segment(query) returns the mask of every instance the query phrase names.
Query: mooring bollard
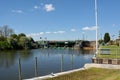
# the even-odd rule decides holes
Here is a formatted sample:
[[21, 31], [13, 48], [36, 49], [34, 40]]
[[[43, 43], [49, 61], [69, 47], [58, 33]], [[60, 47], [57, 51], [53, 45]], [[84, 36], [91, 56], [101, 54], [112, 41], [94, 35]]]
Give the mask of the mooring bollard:
[[35, 57], [35, 77], [39, 76], [38, 75], [38, 71], [37, 62], [37, 57]]
[[19, 57], [18, 62], [18, 70], [19, 76], [19, 80], [22, 80], [21, 68], [21, 59]]

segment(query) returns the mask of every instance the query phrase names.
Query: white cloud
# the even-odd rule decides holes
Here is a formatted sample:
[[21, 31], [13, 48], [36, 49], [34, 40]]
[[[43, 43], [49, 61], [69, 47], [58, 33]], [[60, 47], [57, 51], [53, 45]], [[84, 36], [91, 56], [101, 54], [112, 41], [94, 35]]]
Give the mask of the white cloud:
[[56, 32], [52, 32], [56, 34], [62, 34], [66, 32], [64, 31], [58, 31]]
[[47, 34], [51, 34], [51, 32], [44, 32]]
[[38, 10], [36, 9], [40, 9], [40, 6], [35, 5], [34, 8], [34, 9]]
[[77, 30], [75, 29], [71, 29], [72, 32], [75, 32]]
[[43, 32], [38, 33], [41, 35], [42, 35], [45, 33]]
[[17, 13], [21, 14], [25, 13], [21, 10], [12, 10], [13, 13]]
[[39, 32], [41, 33], [35, 33], [27, 34], [27, 36], [36, 37], [34, 36], [39, 36], [44, 34], [44, 32]]
[[55, 10], [55, 7], [53, 7], [53, 4], [46, 4], [45, 3], [44, 8], [47, 12], [50, 12]]
[[81, 29], [84, 30], [92, 30], [90, 31], [95, 30], [96, 30], [97, 27], [95, 26], [91, 27], [85, 27]]
[[54, 32], [52, 33], [57, 34], [59, 32]]
[[[52, 32], [38, 32], [40, 33], [35, 33], [27, 34], [28, 37], [33, 37], [40, 36], [46, 34], [51, 34]], [[55, 31], [57, 32], [53, 32], [55, 34], [62, 34], [66, 32], [64, 31]]]
[[58, 33], [63, 34], [61, 33], [65, 33], [65, 31], [58, 31]]

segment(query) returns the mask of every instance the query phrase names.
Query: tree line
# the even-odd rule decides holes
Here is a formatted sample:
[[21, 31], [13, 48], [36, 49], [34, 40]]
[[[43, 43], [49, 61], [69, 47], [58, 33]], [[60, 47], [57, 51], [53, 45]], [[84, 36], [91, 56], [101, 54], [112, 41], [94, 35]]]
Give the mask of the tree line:
[[9, 28], [7, 25], [3, 25], [5, 26], [0, 27], [0, 50], [4, 50], [8, 49], [6, 50], [19, 49], [30, 49], [37, 48], [38, 47], [38, 43], [34, 41], [32, 37], [27, 37], [24, 33], [16, 34], [15, 34], [13, 29]]

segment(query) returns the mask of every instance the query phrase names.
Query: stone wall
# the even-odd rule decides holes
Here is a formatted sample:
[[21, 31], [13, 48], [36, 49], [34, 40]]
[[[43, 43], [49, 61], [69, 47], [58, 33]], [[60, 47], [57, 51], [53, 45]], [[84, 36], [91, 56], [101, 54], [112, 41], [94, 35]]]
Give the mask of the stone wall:
[[120, 65], [120, 59], [114, 59], [102, 58], [92, 58], [92, 63], [103, 64], [109, 64]]

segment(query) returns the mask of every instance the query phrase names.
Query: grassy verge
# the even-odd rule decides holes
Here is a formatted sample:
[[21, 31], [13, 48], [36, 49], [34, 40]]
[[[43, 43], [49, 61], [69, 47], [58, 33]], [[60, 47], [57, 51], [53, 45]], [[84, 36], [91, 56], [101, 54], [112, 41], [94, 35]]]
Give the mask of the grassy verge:
[[111, 46], [101, 46], [101, 49], [110, 49], [110, 54], [101, 54], [100, 51], [99, 49], [99, 53], [98, 57], [101, 58], [120, 58], [120, 47], [113, 45], [109, 45]]
[[120, 80], [120, 70], [105, 69], [96, 68], [92, 68], [90, 69], [81, 71], [75, 72], [68, 74], [57, 77], [52, 78], [48, 79], [45, 80]]

